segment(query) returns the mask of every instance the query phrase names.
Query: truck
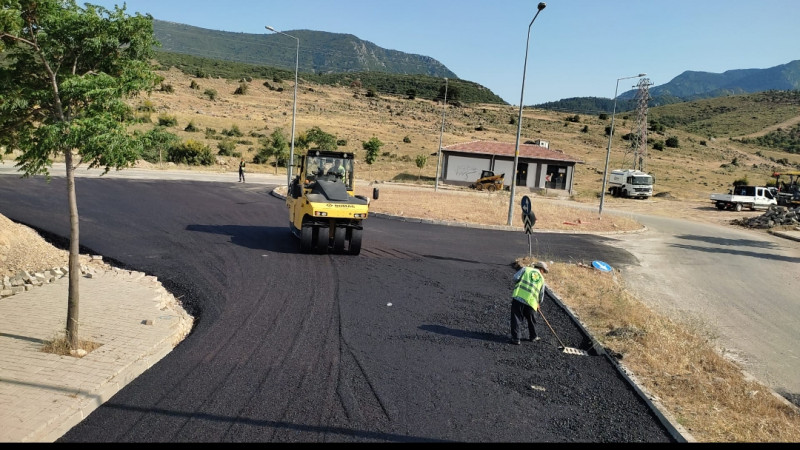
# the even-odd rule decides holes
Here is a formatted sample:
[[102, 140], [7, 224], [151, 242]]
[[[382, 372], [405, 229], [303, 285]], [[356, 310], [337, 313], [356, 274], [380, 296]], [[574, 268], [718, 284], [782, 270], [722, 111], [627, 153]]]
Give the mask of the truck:
[[740, 211], [745, 207], [751, 210], [756, 210], [756, 208], [767, 208], [771, 205], [776, 205], [777, 201], [770, 188], [762, 186], [751, 186], [739, 185], [730, 190], [727, 194], [712, 193], [710, 198], [718, 210], [731, 210]]
[[628, 169], [618, 169], [612, 171], [609, 178], [609, 193], [614, 197], [637, 198], [650, 198], [653, 194], [653, 189], [654, 179], [652, 175], [638, 170]]
[[471, 188], [479, 190], [486, 190], [492, 192], [503, 189], [504, 179], [504, 174], [495, 175], [494, 171], [483, 170], [479, 178], [474, 183], [470, 185]]
[[[789, 171], [787, 172], [777, 172], [773, 173], [773, 177], [775, 177], [775, 184], [776, 190], [775, 195], [778, 205], [790, 207], [795, 207], [800, 206], [800, 171]], [[782, 180], [784, 177], [787, 179]]]
[[[297, 175], [290, 183], [287, 191], [286, 202], [289, 213], [291, 235], [299, 240], [301, 252], [323, 254], [330, 252], [358, 255], [361, 249], [363, 230], [363, 221], [368, 218], [370, 200], [364, 196], [354, 194], [354, 153], [313, 149], [298, 158]], [[377, 192], [373, 191], [373, 197], [377, 199]]]

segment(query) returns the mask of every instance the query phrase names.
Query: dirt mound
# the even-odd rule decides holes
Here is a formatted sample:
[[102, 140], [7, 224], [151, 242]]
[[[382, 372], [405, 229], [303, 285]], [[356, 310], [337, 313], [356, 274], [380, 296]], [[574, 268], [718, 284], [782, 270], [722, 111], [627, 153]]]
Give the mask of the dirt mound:
[[14, 222], [0, 214], [0, 276], [13, 276], [23, 270], [27, 270], [32, 272], [48, 270], [57, 267], [62, 267], [68, 265], [68, 252], [54, 247], [44, 239], [34, 230], [26, 226]]

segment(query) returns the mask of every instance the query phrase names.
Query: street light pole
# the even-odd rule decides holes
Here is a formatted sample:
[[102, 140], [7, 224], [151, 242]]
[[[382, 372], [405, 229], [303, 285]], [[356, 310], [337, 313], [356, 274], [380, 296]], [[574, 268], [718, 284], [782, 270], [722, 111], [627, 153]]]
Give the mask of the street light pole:
[[516, 180], [517, 176], [521, 130], [522, 120], [524, 91], [529, 43], [530, 39], [531, 27], [541, 11], [546, 7], [546, 2], [540, 2], [537, 7], [537, 11], [529, 25], [526, 46], [522, 83], [521, 95], [519, 109], [518, 123], [515, 148], [515, 153], [512, 174], [512, 179], [510, 193], [510, 197], [507, 223], [508, 227], [512, 225], [512, 217], [515, 194]]
[[617, 100], [618, 85], [620, 80], [635, 78], [640, 78], [646, 76], [645, 72], [634, 76], [624, 77], [616, 79], [616, 84], [614, 98], [614, 104], [612, 114], [611, 126], [609, 132], [609, 137], [605, 162], [600, 202], [598, 215], [601, 216], [603, 208], [606, 188], [607, 174], [610, 156], [614, 127], [614, 122]]
[[445, 114], [446, 110], [447, 100], [448, 78], [444, 77], [445, 83], [444, 103], [442, 115], [442, 124], [440, 134], [439, 146], [438, 150], [437, 159], [436, 175], [435, 182], [435, 191], [438, 192], [438, 188], [440, 172], [441, 151], [442, 147], [442, 139], [445, 122]]
[[270, 26], [266, 26], [267, 30], [290, 37], [296, 40], [296, 54], [295, 77], [294, 87], [293, 108], [291, 135], [290, 152], [289, 161], [287, 165], [287, 187], [291, 184], [292, 172], [294, 158], [295, 138], [296, 115], [297, 101], [298, 78], [299, 60], [299, 38], [276, 30]]

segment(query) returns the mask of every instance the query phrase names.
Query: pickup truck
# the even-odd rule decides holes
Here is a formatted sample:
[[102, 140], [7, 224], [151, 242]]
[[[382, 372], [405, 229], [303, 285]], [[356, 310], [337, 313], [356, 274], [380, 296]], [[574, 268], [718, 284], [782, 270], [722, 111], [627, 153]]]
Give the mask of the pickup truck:
[[776, 205], [777, 201], [770, 188], [759, 186], [736, 186], [726, 194], [719, 194], [717, 193], [711, 194], [710, 199], [715, 205], [717, 209], [721, 210], [725, 209], [739, 211], [746, 207], [753, 211], [757, 208], [767, 208], [771, 205]]

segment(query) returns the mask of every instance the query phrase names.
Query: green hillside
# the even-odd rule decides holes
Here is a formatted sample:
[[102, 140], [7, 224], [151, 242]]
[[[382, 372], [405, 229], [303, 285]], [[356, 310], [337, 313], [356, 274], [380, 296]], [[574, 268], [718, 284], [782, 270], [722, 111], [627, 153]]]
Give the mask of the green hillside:
[[[388, 95], [419, 98], [432, 100], [443, 97], [445, 84], [442, 78], [424, 75], [395, 74], [379, 72], [352, 72], [348, 73], [315, 74], [299, 73], [300, 83], [304, 81], [333, 86], [359, 86], [365, 93], [371, 91], [376, 95]], [[156, 59], [163, 69], [174, 67], [185, 73], [199, 78], [218, 77], [235, 80], [248, 78], [294, 80], [294, 70], [288, 70], [267, 66], [242, 63], [160, 51], [156, 51]], [[448, 79], [447, 84], [448, 104], [469, 103], [506, 104], [506, 102], [487, 88], [473, 82], [457, 79]]]

